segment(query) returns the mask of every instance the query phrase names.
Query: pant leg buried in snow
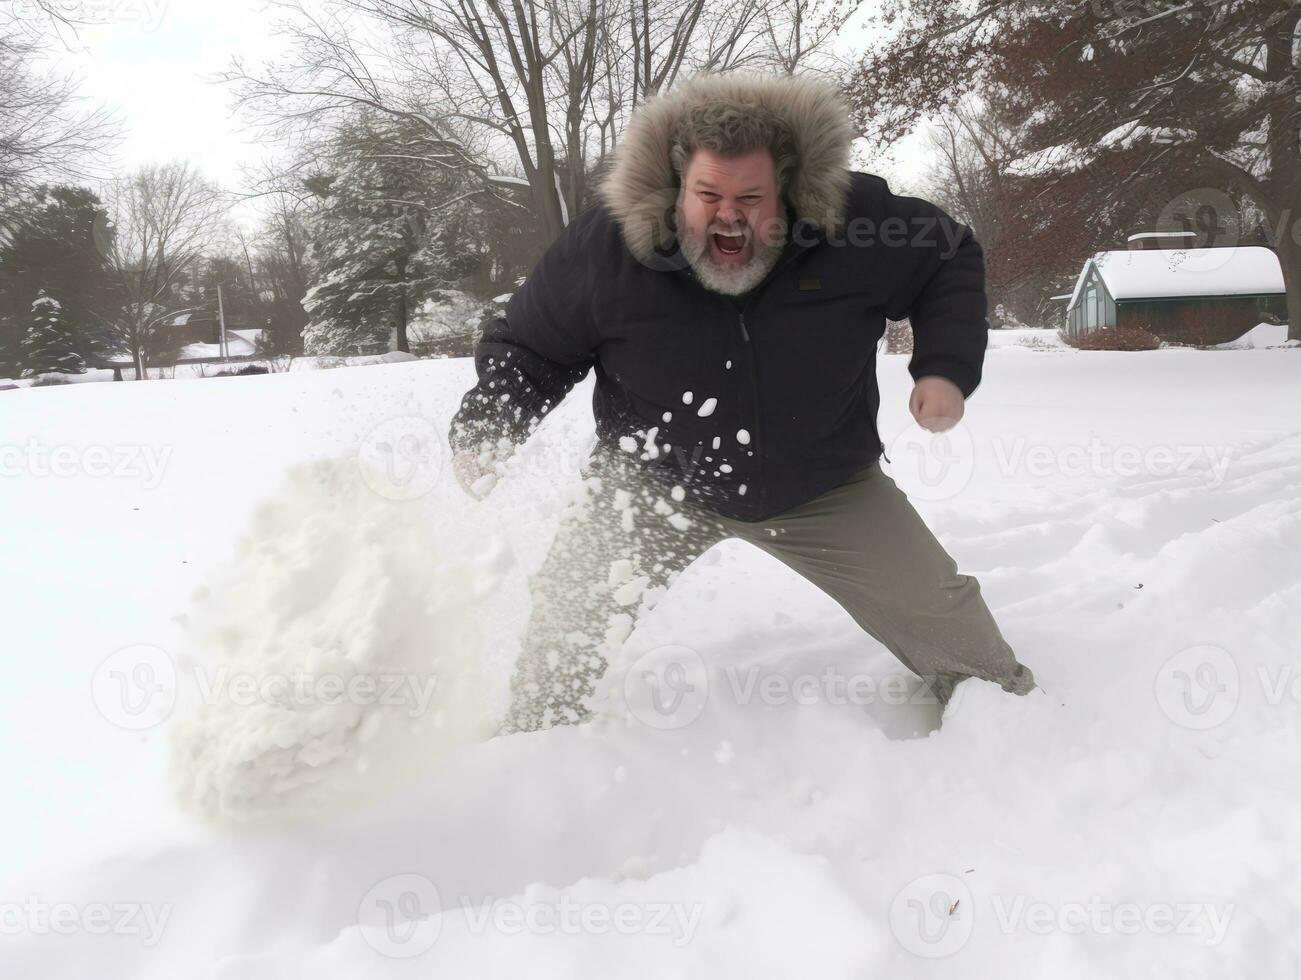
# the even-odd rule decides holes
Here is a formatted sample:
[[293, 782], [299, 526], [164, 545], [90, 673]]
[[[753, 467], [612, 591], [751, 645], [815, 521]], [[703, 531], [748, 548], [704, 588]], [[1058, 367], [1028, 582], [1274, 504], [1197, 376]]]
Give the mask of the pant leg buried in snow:
[[728, 531], [764, 549], [834, 598], [864, 630], [888, 648], [904, 665], [927, 682], [938, 701], [947, 703], [957, 682], [971, 676], [998, 683], [1008, 692], [1023, 695], [1036, 687], [1032, 671], [1016, 659], [982, 597], [977, 579], [958, 573], [956, 565], [900, 489], [876, 462], [842, 485], [773, 519], [752, 524], [725, 520]]
[[664, 491], [640, 478], [633, 467], [598, 452], [585, 468], [584, 496], [565, 513], [544, 563], [530, 581], [532, 608], [511, 685], [511, 706], [501, 734], [583, 722], [591, 716], [585, 702], [642, 613], [651, 607], [680, 571], [725, 535], [715, 518], [696, 509], [686, 511], [667, 500]]
[[1025, 695], [1036, 686], [1031, 669], [1018, 662], [982, 598], [978, 580], [962, 573], [891, 478], [875, 462], [848, 482], [768, 521], [746, 523], [667, 503], [660, 489], [638, 479], [634, 466], [604, 463], [598, 454], [588, 471], [585, 496], [564, 516], [548, 556], [530, 584], [533, 607], [512, 684], [512, 703], [502, 734], [581, 722], [591, 716], [585, 702], [637, 620], [682, 569], [716, 542], [738, 536], [767, 551], [835, 599], [867, 633], [878, 640], [927, 685], [940, 704], [947, 704], [957, 683], [972, 676], [998, 683], [1008, 692]]

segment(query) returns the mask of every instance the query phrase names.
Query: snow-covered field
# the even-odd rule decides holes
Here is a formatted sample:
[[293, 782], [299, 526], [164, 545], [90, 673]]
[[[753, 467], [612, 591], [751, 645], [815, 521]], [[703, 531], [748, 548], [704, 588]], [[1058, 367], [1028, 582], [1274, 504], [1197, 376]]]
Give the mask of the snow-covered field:
[[989, 346], [994, 349], [1021, 348], [1039, 350], [1067, 350], [1071, 349], [1062, 341], [1059, 331], [1054, 328], [1009, 328], [989, 331]]
[[[962, 685], [939, 730], [904, 738], [930, 707], [899, 702], [900, 668], [829, 599], [757, 550], [731, 540], [704, 556], [647, 615], [606, 677], [601, 720], [585, 727], [487, 740], [527, 611], [526, 576], [541, 562], [591, 433], [589, 379], [546, 424], [483, 504], [458, 492], [440, 455], [422, 456], [421, 437], [440, 436], [473, 371], [468, 360], [422, 362], [244, 378], [57, 387], [0, 393], [0, 588], [5, 674], [0, 709], [5, 804], [0, 809], [0, 949], [6, 977], [413, 977], [1276, 978], [1301, 976], [1301, 397], [1301, 352], [1293, 350], [1090, 352], [994, 349], [962, 427], [936, 438], [906, 426], [906, 357], [882, 358], [882, 426], [894, 472], [965, 571], [977, 575], [1005, 634], [1042, 689], [1020, 699], [975, 680]], [[263, 681], [346, 676], [356, 670], [405, 682], [393, 700], [354, 685], [341, 705], [286, 706]]]

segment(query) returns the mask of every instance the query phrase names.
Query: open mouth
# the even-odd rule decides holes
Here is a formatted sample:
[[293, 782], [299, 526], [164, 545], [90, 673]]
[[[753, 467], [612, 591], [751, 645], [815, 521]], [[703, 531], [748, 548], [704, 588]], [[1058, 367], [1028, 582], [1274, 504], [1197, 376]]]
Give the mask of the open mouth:
[[728, 235], [716, 233], [712, 237], [716, 248], [724, 255], [738, 255], [743, 251], [745, 244], [745, 235]]

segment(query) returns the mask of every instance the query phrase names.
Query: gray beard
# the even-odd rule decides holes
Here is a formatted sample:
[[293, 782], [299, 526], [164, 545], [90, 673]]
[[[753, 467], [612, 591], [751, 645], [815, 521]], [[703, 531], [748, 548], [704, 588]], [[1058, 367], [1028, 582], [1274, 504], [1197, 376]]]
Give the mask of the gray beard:
[[746, 292], [758, 285], [772, 268], [783, 250], [784, 242], [769, 244], [755, 240], [754, 253], [748, 262], [738, 268], [723, 268], [714, 262], [710, 249], [712, 236], [707, 234], [700, 238], [684, 234], [680, 236], [680, 245], [684, 256], [702, 284], [710, 290], [727, 295], [738, 295]]

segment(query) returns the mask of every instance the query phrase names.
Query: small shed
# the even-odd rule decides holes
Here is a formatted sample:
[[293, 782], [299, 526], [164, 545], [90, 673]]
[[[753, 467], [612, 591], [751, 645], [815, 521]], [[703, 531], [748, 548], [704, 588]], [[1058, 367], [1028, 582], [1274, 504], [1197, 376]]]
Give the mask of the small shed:
[[1287, 319], [1286, 291], [1281, 267], [1275, 251], [1263, 246], [1186, 247], [1190, 233], [1146, 233], [1129, 237], [1128, 249], [1098, 252], [1085, 263], [1067, 303], [1065, 331], [1075, 337], [1103, 327], [1142, 328], [1167, 341], [1204, 345], [1231, 341], [1262, 321]]

